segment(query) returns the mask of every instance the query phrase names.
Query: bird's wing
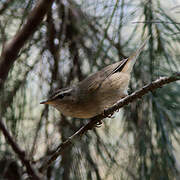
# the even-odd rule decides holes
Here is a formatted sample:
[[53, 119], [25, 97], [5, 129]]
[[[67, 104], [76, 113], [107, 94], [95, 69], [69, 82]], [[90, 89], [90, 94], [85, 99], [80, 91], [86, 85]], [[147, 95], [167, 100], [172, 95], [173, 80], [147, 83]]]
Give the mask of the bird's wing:
[[[119, 72], [124, 72], [129, 73], [132, 71], [133, 65], [134, 65], [136, 60], [143, 49], [148, 40], [149, 40], [150, 36], [148, 36], [145, 40], [135, 52], [128, 58], [113, 64], [106, 67], [94, 74], [85, 79], [86, 80], [81, 81], [79, 85], [82, 86], [89, 86], [81, 89], [87, 89], [89, 93], [90, 92], [93, 92], [100, 88], [105, 79], [107, 78], [113, 74]], [[89, 83], [84, 83], [86, 81]]]
[[[88, 87], [85, 88], [87, 88], [89, 92], [93, 92], [100, 88], [102, 84], [108, 77], [117, 72], [120, 72], [122, 70], [128, 59], [125, 59], [121, 61], [108, 66], [90, 76], [85, 79], [85, 81], [88, 81]], [[87, 84], [82, 82], [84, 82], [84, 79], [81, 83], [81, 85], [85, 85]]]

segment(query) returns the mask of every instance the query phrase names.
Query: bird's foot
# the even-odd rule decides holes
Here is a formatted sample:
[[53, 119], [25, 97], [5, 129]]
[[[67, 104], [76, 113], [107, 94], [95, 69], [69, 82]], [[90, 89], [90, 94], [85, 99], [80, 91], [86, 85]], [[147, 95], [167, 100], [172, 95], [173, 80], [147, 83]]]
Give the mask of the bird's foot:
[[96, 128], [100, 128], [103, 123], [101, 119], [100, 121], [97, 122], [95, 126]]

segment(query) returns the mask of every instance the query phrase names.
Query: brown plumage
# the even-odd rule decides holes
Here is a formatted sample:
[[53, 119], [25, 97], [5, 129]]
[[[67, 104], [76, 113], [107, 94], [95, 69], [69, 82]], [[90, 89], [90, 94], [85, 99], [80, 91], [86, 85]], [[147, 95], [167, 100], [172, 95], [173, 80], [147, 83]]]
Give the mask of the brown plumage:
[[147, 37], [140, 47], [128, 58], [113, 64], [109, 65], [101, 70], [91, 75], [79, 83], [75, 86], [68, 88], [59, 90], [52, 96], [46, 101], [42, 102], [42, 104], [49, 104], [53, 106], [65, 115], [73, 117], [82, 118], [90, 118], [98, 114], [102, 113], [104, 109], [110, 107], [120, 99], [126, 96], [130, 79], [130, 74], [135, 63], [139, 55], [140, 54], [149, 38]]

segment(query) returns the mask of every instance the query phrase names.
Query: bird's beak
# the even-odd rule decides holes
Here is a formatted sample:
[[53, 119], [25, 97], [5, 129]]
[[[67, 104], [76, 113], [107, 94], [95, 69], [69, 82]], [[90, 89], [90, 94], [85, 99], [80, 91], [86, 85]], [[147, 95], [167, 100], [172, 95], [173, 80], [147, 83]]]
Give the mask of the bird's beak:
[[47, 100], [40, 102], [40, 104], [51, 104], [53, 102], [50, 100]]

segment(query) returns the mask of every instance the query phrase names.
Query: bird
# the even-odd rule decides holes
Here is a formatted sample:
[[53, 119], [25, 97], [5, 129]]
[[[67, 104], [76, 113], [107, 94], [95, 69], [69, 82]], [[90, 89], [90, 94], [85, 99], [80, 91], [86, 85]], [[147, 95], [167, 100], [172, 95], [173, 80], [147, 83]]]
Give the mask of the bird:
[[47, 104], [52, 106], [62, 113], [63, 115], [72, 117], [85, 119], [86, 118], [91, 118], [99, 114], [103, 113], [105, 109], [113, 105], [119, 100], [123, 98], [128, 95], [128, 87], [130, 80], [133, 67], [136, 61], [143, 49], [150, 37], [149, 35], [142, 43], [136, 51], [129, 56], [129, 57], [115, 63], [109, 65], [105, 67], [99, 71], [89, 76], [75, 85], [70, 86], [72, 87], [63, 88], [58, 90], [50, 96], [47, 100], [40, 102], [40, 104]]

